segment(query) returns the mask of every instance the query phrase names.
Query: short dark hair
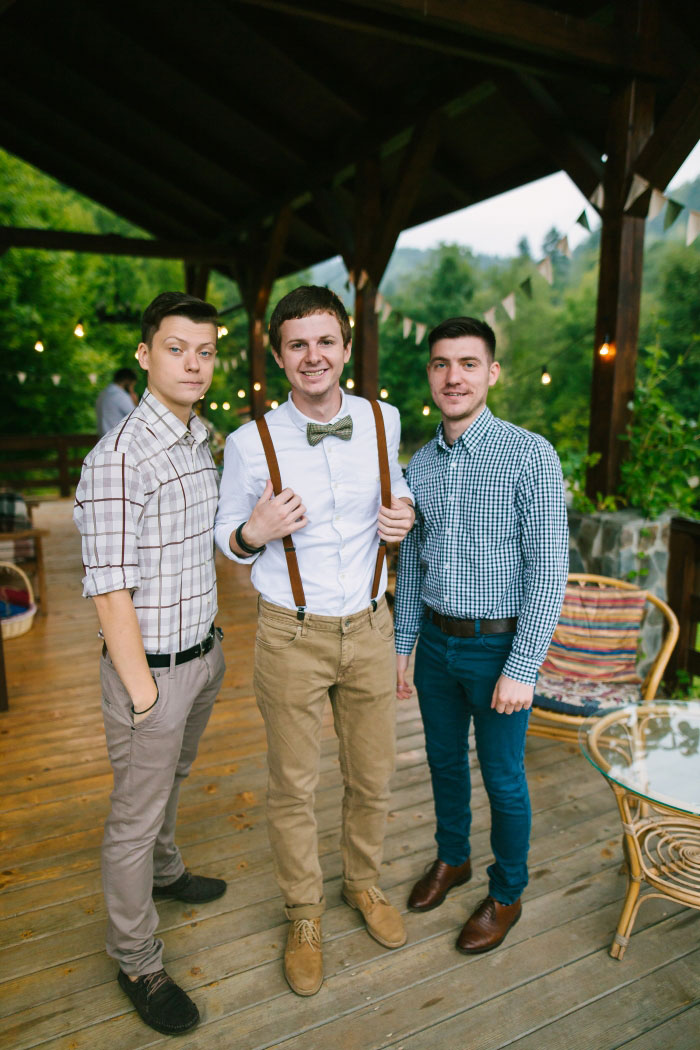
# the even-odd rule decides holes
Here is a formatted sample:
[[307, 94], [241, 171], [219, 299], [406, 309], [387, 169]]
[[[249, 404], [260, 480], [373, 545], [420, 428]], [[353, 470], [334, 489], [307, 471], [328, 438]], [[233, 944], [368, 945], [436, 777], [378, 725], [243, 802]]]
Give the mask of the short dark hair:
[[131, 368], [125, 367], [126, 368], [121, 368], [115, 371], [112, 382], [119, 385], [126, 383], [131, 383], [136, 381], [138, 377], [135, 371]]
[[211, 323], [216, 327], [218, 323], [218, 316], [216, 308], [211, 304], [186, 293], [180, 292], [162, 292], [146, 308], [142, 316], [141, 331], [141, 340], [150, 347], [153, 337], [159, 328], [164, 318], [168, 316], [184, 316], [197, 323]]
[[488, 354], [493, 362], [496, 356], [496, 340], [494, 330], [485, 322], [473, 317], [461, 316], [448, 319], [440, 323], [429, 333], [428, 340], [430, 352], [435, 343], [443, 339], [456, 339], [468, 336], [472, 336], [482, 339], [486, 346]]
[[344, 348], [351, 341], [351, 328], [349, 318], [342, 300], [329, 288], [318, 286], [300, 286], [283, 297], [274, 308], [269, 325], [269, 336], [272, 347], [278, 354], [281, 346], [281, 327], [285, 321], [302, 318], [321, 313], [328, 313], [334, 316], [339, 323]]

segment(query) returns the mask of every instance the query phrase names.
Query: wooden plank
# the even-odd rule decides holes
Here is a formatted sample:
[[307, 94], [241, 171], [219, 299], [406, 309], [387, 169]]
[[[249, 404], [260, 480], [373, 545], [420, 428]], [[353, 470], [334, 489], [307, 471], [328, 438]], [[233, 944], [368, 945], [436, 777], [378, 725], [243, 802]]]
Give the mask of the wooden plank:
[[697, 1050], [700, 1027], [700, 1004], [695, 1003], [677, 1014], [674, 1018], [670, 1019], [639, 1036], [625, 1043], [624, 1050], [659, 1050], [659, 1048], [668, 1048], [668, 1050]]

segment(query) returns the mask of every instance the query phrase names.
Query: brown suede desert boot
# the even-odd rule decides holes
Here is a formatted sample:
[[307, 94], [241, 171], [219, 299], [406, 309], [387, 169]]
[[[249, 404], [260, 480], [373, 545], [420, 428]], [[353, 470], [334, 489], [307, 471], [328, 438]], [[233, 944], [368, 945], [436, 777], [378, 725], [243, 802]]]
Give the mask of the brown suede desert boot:
[[408, 909], [415, 912], [423, 912], [431, 910], [439, 906], [444, 900], [446, 895], [453, 887], [462, 885], [470, 880], [472, 874], [470, 859], [458, 866], [451, 866], [437, 859], [419, 881], [414, 885], [408, 900]]
[[486, 952], [495, 948], [502, 943], [510, 929], [519, 919], [522, 911], [520, 899], [509, 905], [502, 904], [488, 895], [478, 906], [464, 926], [456, 942], [456, 946], [460, 952], [467, 954], [476, 954]]
[[366, 890], [360, 891], [352, 891], [345, 887], [342, 893], [343, 900], [351, 907], [361, 912], [365, 921], [368, 933], [379, 943], [388, 948], [397, 948], [406, 943], [407, 935], [402, 918], [397, 909], [388, 902], [379, 888], [374, 886]]
[[323, 972], [320, 918], [290, 920], [284, 959], [284, 973], [287, 981], [294, 992], [302, 996], [310, 996], [318, 993], [323, 981]]

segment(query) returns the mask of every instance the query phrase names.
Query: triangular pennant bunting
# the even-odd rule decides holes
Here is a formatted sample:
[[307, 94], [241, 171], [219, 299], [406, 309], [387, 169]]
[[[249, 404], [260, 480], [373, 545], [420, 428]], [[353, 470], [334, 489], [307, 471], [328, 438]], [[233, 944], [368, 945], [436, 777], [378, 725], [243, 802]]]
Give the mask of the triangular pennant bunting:
[[584, 207], [581, 213], [577, 218], [576, 223], [580, 225], [585, 229], [590, 232], [591, 229], [587, 214]]
[[604, 191], [602, 183], [599, 183], [589, 198], [591, 204], [600, 212], [604, 206]]
[[651, 195], [647, 218], [650, 221], [656, 218], [662, 211], [666, 202], [666, 199], [663, 193], [656, 189], [653, 189]]
[[61, 375], [59, 374], [52, 374], [51, 377], [52, 383], [56, 386], [60, 385], [61, 379]]
[[366, 270], [363, 269], [360, 274], [359, 278], [357, 282], [357, 290], [361, 291], [367, 283], [369, 276]]
[[389, 302], [385, 301], [381, 313], [381, 321], [386, 322], [391, 314], [393, 307]]
[[532, 280], [529, 276], [521, 282], [519, 286], [528, 299], [532, 299], [533, 292], [532, 291]]
[[383, 308], [385, 299], [381, 293], [377, 293], [375, 300], [375, 304], [374, 308], [376, 313], [380, 313]]
[[686, 236], [686, 246], [690, 246], [693, 242], [700, 232], [700, 211], [690, 210], [688, 220]]
[[415, 340], [416, 345], [419, 345], [422, 341], [424, 337], [427, 330], [427, 325], [417, 322], [416, 321]]
[[93, 386], [97, 384], [98, 377], [97, 373], [92, 372], [88, 374], [88, 378], [90, 382]]
[[569, 245], [568, 236], [564, 235], [556, 244], [556, 250], [561, 254], [570, 259], [572, 258], [572, 253]]
[[496, 307], [492, 307], [483, 314], [484, 318], [486, 322], [489, 326], [493, 328], [495, 324], [495, 319]]
[[27, 377], [27, 373], [21, 371], [17, 373], [17, 378], [20, 384], [24, 383]]
[[501, 305], [511, 320], [515, 320], [516, 314], [516, 306], [515, 293], [513, 291], [501, 301]]
[[536, 268], [538, 272], [551, 286], [553, 283], [553, 270], [551, 258], [547, 255], [542, 261], [538, 263]]
[[649, 181], [638, 174], [634, 174], [630, 188], [626, 199], [623, 210], [627, 211], [632, 205], [649, 187]]
[[222, 361], [222, 367], [225, 373], [228, 373], [230, 368], [230, 363], [228, 359]]
[[667, 202], [666, 211], [664, 217], [664, 230], [666, 230], [673, 224], [680, 213], [683, 209], [684, 205], [669, 198], [667, 198]]
[[409, 337], [413, 324], [412, 318], [407, 317], [403, 317], [403, 325], [402, 329], [403, 333], [403, 338], [405, 339]]

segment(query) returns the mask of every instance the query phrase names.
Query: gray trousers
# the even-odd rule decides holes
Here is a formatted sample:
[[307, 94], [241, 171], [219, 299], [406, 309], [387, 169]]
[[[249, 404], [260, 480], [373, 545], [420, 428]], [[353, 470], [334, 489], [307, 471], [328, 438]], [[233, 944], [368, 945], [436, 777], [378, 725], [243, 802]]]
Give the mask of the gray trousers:
[[163, 942], [155, 937], [159, 917], [152, 899], [152, 885], [169, 885], [184, 872], [184, 864], [174, 840], [179, 787], [189, 772], [226, 668], [219, 638], [208, 654], [175, 667], [151, 670], [159, 688], [159, 700], [149, 715], [134, 728], [130, 698], [107, 653], [101, 659], [102, 706], [107, 746], [114, 777], [110, 814], [106, 820], [102, 849], [102, 876], [108, 919], [107, 950], [125, 973], [134, 977], [161, 969]]

